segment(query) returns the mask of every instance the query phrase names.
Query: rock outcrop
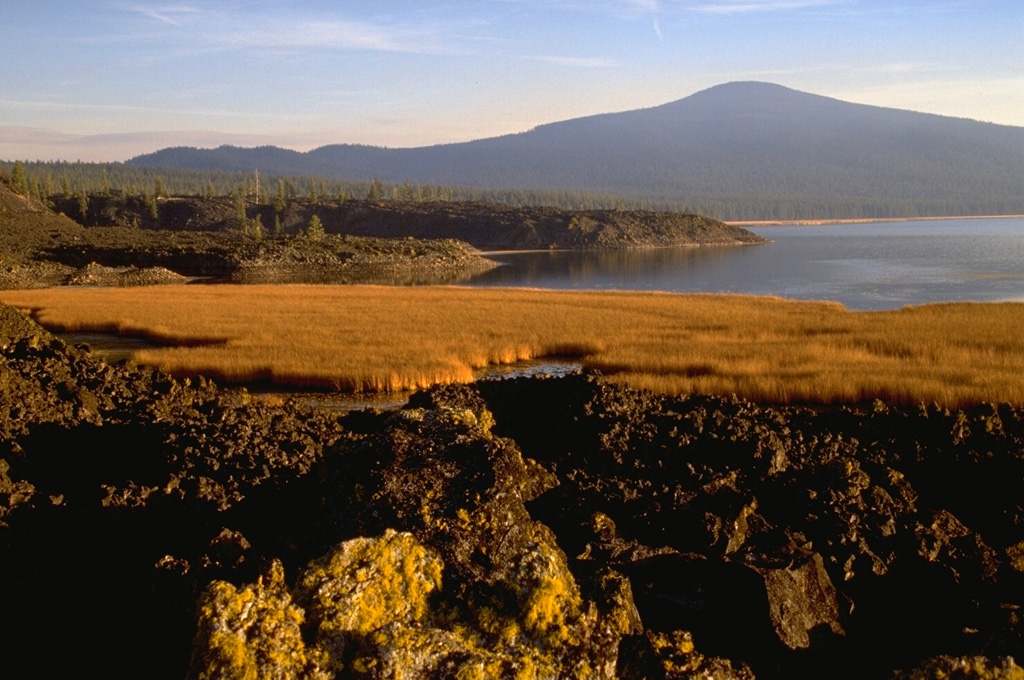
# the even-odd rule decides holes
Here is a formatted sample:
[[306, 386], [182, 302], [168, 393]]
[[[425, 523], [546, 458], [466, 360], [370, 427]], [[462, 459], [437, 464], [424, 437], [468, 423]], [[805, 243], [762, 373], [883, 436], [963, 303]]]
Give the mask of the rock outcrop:
[[[604, 383], [588, 375], [484, 382], [426, 390], [394, 413], [369, 409], [344, 415], [254, 398], [243, 390], [222, 390], [205, 379], [176, 380], [155, 371], [98, 362], [82, 347], [68, 347], [8, 307], [0, 307], [0, 566], [0, 596], [13, 626], [6, 634], [3, 668], [8, 675], [69, 674], [100, 665], [110, 677], [283, 678], [709, 678], [726, 679], [1020, 677], [1014, 656], [1024, 649], [1024, 509], [1024, 411], [1012, 405], [982, 405], [954, 412], [932, 407], [892, 408], [880, 403], [815, 409], [760, 406], [728, 398], [660, 396]], [[61, 652], [39, 657], [40, 645]]]
[[[480, 202], [335, 200], [290, 199], [280, 213], [270, 205], [248, 206], [247, 218], [258, 219], [265, 225], [279, 224], [284, 234], [300, 234], [315, 213], [329, 234], [396, 239], [457, 239], [482, 249], [524, 249], [547, 248], [598, 249], [751, 243], [765, 243], [764, 239], [744, 229], [702, 216], [667, 212], [611, 210], [573, 211], [550, 207], [518, 207]], [[231, 198], [176, 197], [159, 199], [157, 218], [140, 197], [91, 196], [88, 213], [81, 221], [88, 226], [136, 226], [146, 231], [224, 232], [235, 228], [237, 210]], [[56, 209], [71, 215], [78, 214], [77, 199], [55, 197]]]

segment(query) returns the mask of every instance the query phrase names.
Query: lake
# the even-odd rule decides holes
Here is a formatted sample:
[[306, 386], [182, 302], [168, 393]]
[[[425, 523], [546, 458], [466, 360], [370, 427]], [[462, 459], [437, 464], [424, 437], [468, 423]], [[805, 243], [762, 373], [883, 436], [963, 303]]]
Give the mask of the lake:
[[504, 265], [466, 280], [462, 285], [531, 287], [563, 289], [640, 290], [771, 295], [797, 299], [834, 300], [856, 310], [891, 309], [913, 304], [947, 301], [1024, 301], [1024, 218], [962, 219], [806, 226], [757, 226], [750, 230], [775, 242], [768, 245], [656, 249], [597, 252], [551, 251], [495, 254], [490, 256]]

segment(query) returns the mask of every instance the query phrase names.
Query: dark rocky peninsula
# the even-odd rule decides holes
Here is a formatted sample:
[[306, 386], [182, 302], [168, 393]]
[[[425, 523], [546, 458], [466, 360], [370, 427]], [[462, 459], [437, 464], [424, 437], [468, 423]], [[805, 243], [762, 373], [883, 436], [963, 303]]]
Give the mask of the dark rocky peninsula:
[[[62, 285], [143, 285], [181, 282], [187, 277], [203, 277], [242, 282], [273, 282], [277, 280], [302, 280], [314, 282], [323, 277], [334, 282], [417, 283], [452, 283], [495, 265], [464, 243], [451, 239], [396, 239], [328, 234], [315, 238], [302, 235], [256, 236], [208, 222], [193, 230], [170, 219], [167, 225], [143, 225], [130, 219], [125, 227], [122, 219], [126, 213], [114, 211], [113, 216], [84, 226], [34, 201], [14, 193], [0, 178], [0, 286], [10, 288]], [[107, 204], [132, 205], [131, 200], [109, 197]], [[101, 196], [91, 200], [98, 210], [105, 204]], [[216, 198], [206, 202], [217, 205]]]
[[[746, 230], [702, 216], [663, 212], [606, 210], [572, 211], [549, 207], [512, 207], [479, 202], [335, 200], [291, 199], [278, 205], [249, 205], [246, 209], [247, 219], [259, 219], [269, 232], [276, 221], [283, 234], [300, 234], [316, 214], [328, 234], [401, 239], [456, 239], [485, 250], [554, 248], [587, 249], [764, 243], [764, 239]], [[86, 216], [80, 216], [77, 198], [55, 198], [55, 210], [77, 216], [87, 226], [137, 226], [143, 229], [215, 232], [235, 230], [239, 211], [232, 198], [176, 197], [156, 200], [156, 214], [140, 197], [111, 196], [90, 196]]]
[[396, 412], [366, 410], [345, 415], [252, 398], [247, 392], [96, 360], [82, 347], [68, 347], [8, 307], [0, 307], [0, 590], [8, 622], [2, 666], [7, 676], [66, 675], [101, 666], [106, 677], [209, 678], [795, 678], [1019, 678], [1023, 671], [1009, 657], [1024, 650], [1024, 410], [1007, 405], [984, 405], [956, 412], [928, 406], [893, 409], [881, 403], [819, 409], [765, 407], [729, 398], [667, 397], [608, 385], [586, 375], [487, 382], [426, 390]]
[[[335, 283], [452, 284], [496, 265], [477, 250], [553, 248], [594, 249], [763, 243], [761, 238], [748, 231], [700, 216], [636, 211], [569, 211], [552, 208], [516, 208], [469, 202], [394, 202], [291, 199], [275, 205], [250, 204], [233, 197], [143, 197], [116, 191], [101, 194], [51, 197], [52, 208], [14, 192], [7, 177], [0, 176], [0, 286], [8, 288], [62, 285], [144, 285], [181, 282], [185, 276], [240, 282], [330, 282]], [[310, 234], [310, 223], [318, 220], [323, 231]]]

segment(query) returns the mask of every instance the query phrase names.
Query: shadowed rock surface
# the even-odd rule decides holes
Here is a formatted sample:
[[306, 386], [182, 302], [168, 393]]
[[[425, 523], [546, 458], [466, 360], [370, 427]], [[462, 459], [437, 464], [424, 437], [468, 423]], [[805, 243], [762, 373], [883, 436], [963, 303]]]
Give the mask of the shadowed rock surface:
[[[108, 677], [611, 678], [846, 678], [1019, 677], [1020, 668], [1008, 658], [1024, 649], [1024, 493], [1024, 412], [1010, 405], [983, 405], [960, 411], [866, 405], [815, 409], [770, 407], [701, 396], [672, 398], [605, 384], [590, 376], [484, 382], [422, 391], [402, 410], [329, 414], [288, 402], [278, 407], [200, 379], [180, 381], [150, 370], [99, 363], [82, 348], [68, 347], [9, 308], [0, 307], [0, 581], [0, 592], [11, 627], [4, 639], [4, 674], [68, 675], [101, 666]], [[39, 646], [61, 651], [41, 659]]]

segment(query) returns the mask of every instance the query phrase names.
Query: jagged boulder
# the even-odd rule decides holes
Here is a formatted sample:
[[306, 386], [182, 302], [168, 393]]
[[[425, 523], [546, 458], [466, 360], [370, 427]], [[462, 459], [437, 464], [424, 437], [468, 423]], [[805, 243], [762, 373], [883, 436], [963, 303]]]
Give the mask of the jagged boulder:
[[508, 616], [492, 607], [468, 608], [457, 601], [439, 598], [444, 566], [438, 556], [408, 533], [389, 530], [377, 538], [357, 538], [342, 543], [306, 567], [293, 590], [286, 586], [282, 564], [275, 560], [255, 584], [240, 587], [214, 580], [201, 595], [189, 678], [199, 679], [254, 678], [270, 677], [312, 679], [347, 676], [394, 680], [425, 680], [438, 677], [531, 679], [573, 677], [614, 678], [617, 655], [588, 657], [578, 636], [617, 643], [622, 625], [635, 634], [641, 630], [635, 618], [622, 623], [621, 611], [632, 608], [628, 585], [609, 574], [604, 580], [612, 602], [606, 617], [592, 605], [586, 615], [571, 576], [555, 554], [540, 547], [519, 557], [507, 588], [514, 592], [518, 615]]
[[[613, 677], [620, 637], [641, 629], [626, 581], [606, 574], [593, 574], [584, 593], [551, 529], [532, 519], [523, 502], [549, 483], [550, 474], [534, 464], [527, 465], [514, 442], [491, 434], [492, 418], [473, 389], [455, 386], [412, 401], [407, 408], [387, 418], [386, 425], [358, 442], [337, 448], [324, 458], [325, 474], [333, 491], [324, 504], [343, 530], [369, 535], [391, 528], [410, 532], [441, 557], [445, 565], [444, 597], [456, 619], [467, 621], [475, 644], [492, 651], [530, 677], [552, 677], [581, 673], [596, 677]], [[600, 604], [585, 595], [603, 592]]]
[[293, 601], [284, 580], [284, 570], [280, 562], [274, 562], [257, 583], [239, 588], [226, 581], [212, 581], [198, 602], [198, 622], [189, 674], [193, 680], [255, 680], [259, 678], [279, 678], [283, 680], [325, 680], [332, 676], [320, 666], [327, 661], [318, 650], [307, 650], [302, 634], [303, 612]]

